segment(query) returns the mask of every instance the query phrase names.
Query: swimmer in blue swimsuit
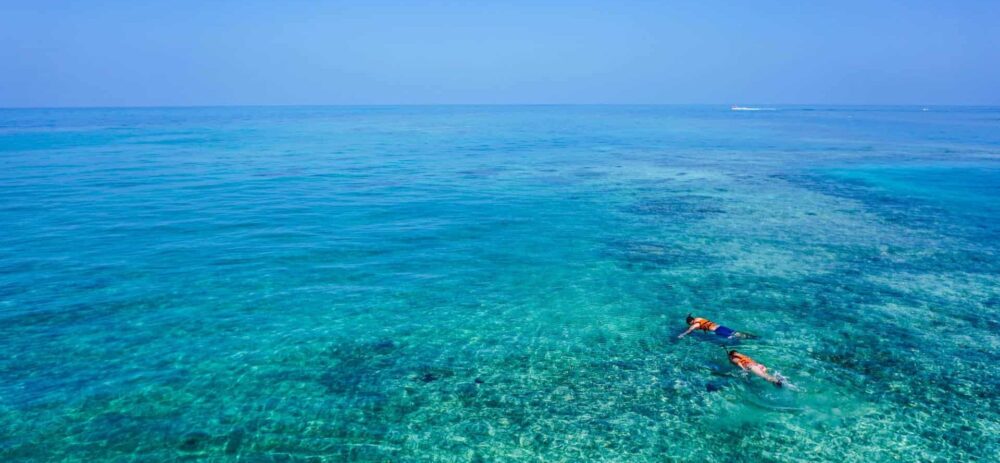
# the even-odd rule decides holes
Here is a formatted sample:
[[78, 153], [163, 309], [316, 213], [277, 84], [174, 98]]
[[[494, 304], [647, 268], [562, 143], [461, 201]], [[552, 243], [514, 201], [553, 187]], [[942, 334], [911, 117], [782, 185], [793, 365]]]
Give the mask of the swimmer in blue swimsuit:
[[692, 317], [690, 313], [687, 316], [686, 321], [689, 326], [687, 330], [677, 337], [682, 338], [686, 335], [697, 329], [707, 332], [712, 331], [718, 336], [729, 339], [737, 338], [750, 339], [757, 337], [748, 333], [738, 332], [730, 328], [718, 324], [706, 319]]

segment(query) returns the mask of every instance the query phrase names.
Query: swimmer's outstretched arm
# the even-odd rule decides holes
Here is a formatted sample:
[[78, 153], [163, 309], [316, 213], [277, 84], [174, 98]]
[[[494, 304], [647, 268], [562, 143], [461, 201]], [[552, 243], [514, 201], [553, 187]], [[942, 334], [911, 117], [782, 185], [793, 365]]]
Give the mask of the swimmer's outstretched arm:
[[682, 334], [678, 335], [678, 339], [682, 338], [686, 335], [690, 333], [694, 330], [698, 328], [699, 324], [700, 323], [695, 323], [691, 325], [690, 325], [688, 329], [684, 332]]

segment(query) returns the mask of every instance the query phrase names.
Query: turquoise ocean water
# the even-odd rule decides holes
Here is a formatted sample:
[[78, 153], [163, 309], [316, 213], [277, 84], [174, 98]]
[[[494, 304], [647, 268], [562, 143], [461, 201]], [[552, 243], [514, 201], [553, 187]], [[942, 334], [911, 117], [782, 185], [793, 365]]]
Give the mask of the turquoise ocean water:
[[[941, 461], [997, 461], [1000, 435], [1000, 108], [780, 107], [773, 111], [730, 111], [728, 107], [479, 107], [469, 106], [24, 110], [0, 110], [0, 460], [4, 462], [320, 461]], [[688, 311], [761, 337], [735, 346], [787, 378], [793, 387], [779, 389], [730, 369], [716, 337], [697, 334], [677, 341]]]

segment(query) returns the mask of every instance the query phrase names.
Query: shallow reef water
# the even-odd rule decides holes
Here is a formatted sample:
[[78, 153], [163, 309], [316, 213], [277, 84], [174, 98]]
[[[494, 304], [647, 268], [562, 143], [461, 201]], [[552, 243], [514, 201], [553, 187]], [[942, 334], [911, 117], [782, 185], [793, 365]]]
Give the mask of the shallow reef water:
[[[458, 106], [0, 110], [0, 439], [0, 460], [21, 462], [646, 461], [994, 461], [1000, 449], [1000, 108], [782, 107], [767, 112], [734, 112], [714, 106]], [[780, 390], [727, 365], [725, 347], [741, 350], [788, 379]], [[689, 312], [760, 337], [736, 342], [701, 333], [677, 340]]]

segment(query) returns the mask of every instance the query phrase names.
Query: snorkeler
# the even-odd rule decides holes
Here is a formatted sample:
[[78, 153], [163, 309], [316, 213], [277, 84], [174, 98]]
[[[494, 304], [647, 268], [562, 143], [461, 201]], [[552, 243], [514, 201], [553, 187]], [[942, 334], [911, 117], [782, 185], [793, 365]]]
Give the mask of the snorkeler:
[[721, 337], [729, 339], [734, 338], [744, 338], [749, 339], [756, 338], [756, 336], [748, 333], [738, 332], [727, 327], [718, 324], [703, 318], [695, 318], [689, 313], [687, 316], [686, 321], [689, 326], [687, 330], [677, 337], [682, 338], [696, 329], [700, 329], [707, 332], [710, 331]]
[[780, 388], [783, 386], [783, 381], [777, 377], [768, 373], [766, 367], [749, 357], [734, 350], [730, 351], [727, 350], [729, 361], [743, 370], [748, 371], [764, 379]]

